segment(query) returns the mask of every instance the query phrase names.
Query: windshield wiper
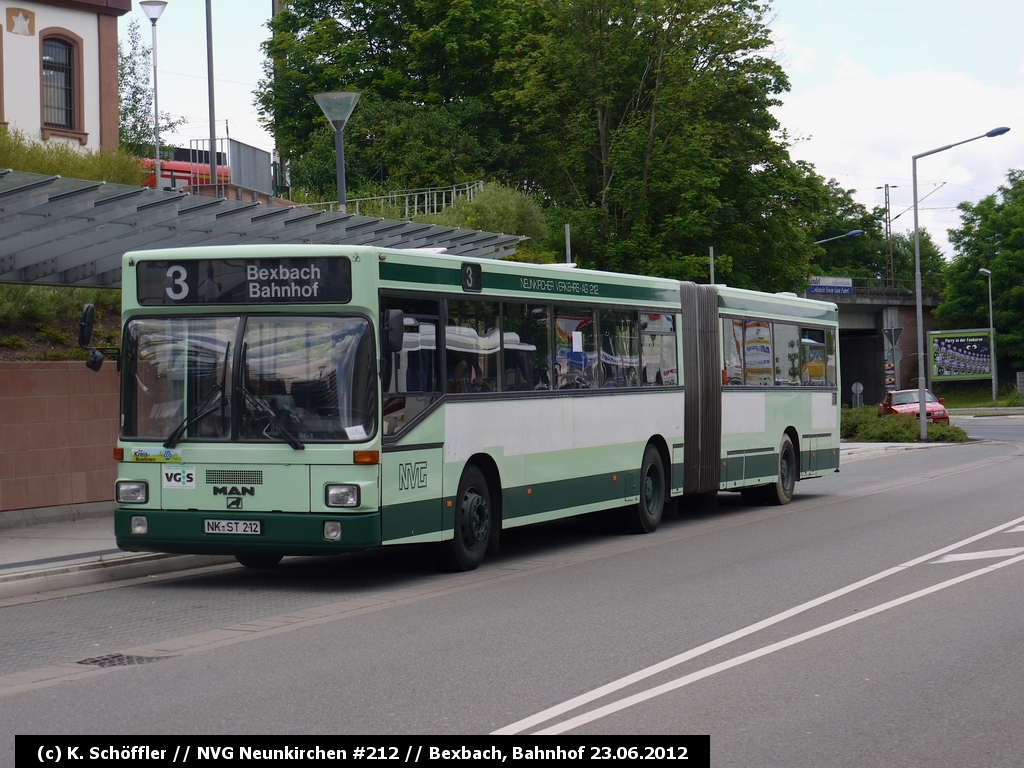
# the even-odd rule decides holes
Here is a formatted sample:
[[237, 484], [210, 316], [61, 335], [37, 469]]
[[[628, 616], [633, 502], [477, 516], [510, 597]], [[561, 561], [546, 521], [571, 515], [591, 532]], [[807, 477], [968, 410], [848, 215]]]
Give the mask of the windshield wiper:
[[203, 397], [168, 437], [162, 446], [166, 448], [173, 448], [182, 437], [190, 424], [197, 422], [217, 410], [217, 406], [212, 404], [215, 396], [220, 395], [223, 399], [223, 384], [218, 383]]
[[224, 405], [227, 400], [224, 396], [226, 380], [227, 364], [231, 343], [228, 342], [225, 352], [225, 363], [221, 381], [214, 386], [193, 408], [190, 412], [167, 438], [162, 447], [173, 448], [182, 437], [189, 425], [197, 422], [217, 410], [217, 406], [212, 404], [216, 395], [220, 394], [221, 402], [220, 408], [223, 420]]
[[243, 387], [243, 394], [246, 402], [255, 411], [262, 413], [270, 424], [277, 429], [283, 439], [295, 450], [304, 450], [304, 445], [301, 440], [287, 429], [270, 406], [260, 397], [251, 393]]

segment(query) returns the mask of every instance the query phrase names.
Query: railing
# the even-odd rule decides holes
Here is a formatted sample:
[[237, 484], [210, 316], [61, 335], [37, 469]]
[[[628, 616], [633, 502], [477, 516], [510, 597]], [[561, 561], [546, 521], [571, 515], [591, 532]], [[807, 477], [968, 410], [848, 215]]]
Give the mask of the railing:
[[[392, 191], [385, 195], [363, 198], [348, 199], [346, 205], [347, 213], [359, 215], [365, 211], [371, 211], [378, 215], [386, 212], [391, 216], [400, 216], [406, 220], [419, 215], [436, 214], [452, 206], [461, 198], [470, 203], [476, 194], [482, 191], [484, 184], [482, 180], [453, 185], [449, 187], [440, 187]], [[339, 211], [339, 203], [335, 201], [306, 204], [307, 206], [318, 210]]]
[[[885, 278], [873, 278], [853, 277], [853, 286], [855, 291], [891, 295], [898, 295], [916, 292], [915, 280], [889, 280]], [[922, 291], [936, 293], [941, 291], [942, 285], [932, 281], [922, 281]]]

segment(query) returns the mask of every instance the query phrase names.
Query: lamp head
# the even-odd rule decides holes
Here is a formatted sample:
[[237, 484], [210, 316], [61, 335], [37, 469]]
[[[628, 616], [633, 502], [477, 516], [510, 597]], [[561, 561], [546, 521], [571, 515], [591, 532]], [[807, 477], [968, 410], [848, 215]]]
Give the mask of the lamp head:
[[1008, 132], [1011, 129], [1008, 127], [998, 127], [988, 131], [985, 135], [985, 137], [994, 137], [1002, 135]]
[[990, 277], [992, 272], [988, 269], [984, 268], [980, 268], [978, 272], [984, 276], [989, 277]]
[[336, 131], [342, 131], [355, 108], [356, 104], [361, 96], [360, 92], [343, 92], [316, 93], [314, 97], [322, 111]]
[[143, 11], [153, 24], [158, 20], [167, 5], [166, 0], [142, 0], [139, 4]]

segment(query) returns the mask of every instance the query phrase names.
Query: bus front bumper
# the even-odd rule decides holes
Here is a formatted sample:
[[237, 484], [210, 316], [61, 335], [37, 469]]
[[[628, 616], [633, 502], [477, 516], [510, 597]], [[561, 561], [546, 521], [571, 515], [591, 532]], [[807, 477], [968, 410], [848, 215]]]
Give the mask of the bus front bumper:
[[[225, 555], [269, 553], [282, 555], [325, 556], [380, 546], [381, 541], [380, 513], [341, 515], [298, 513], [253, 513], [244, 515], [231, 515], [210, 511], [177, 511], [119, 508], [115, 511], [115, 534], [118, 547], [126, 551], [214, 555]], [[260, 534], [205, 533], [206, 520], [259, 521]], [[340, 523], [341, 535], [337, 541], [324, 538], [325, 524], [328, 520]], [[132, 532], [132, 517], [146, 517], [146, 533]]]

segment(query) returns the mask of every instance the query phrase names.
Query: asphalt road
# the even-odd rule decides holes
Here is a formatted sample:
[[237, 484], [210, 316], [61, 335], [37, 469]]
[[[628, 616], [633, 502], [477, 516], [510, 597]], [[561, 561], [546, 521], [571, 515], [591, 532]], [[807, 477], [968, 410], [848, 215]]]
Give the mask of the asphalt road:
[[[1020, 765], [1024, 744], [1024, 610], [1024, 446], [987, 442], [892, 454], [846, 463], [839, 474], [799, 484], [795, 502], [782, 508], [745, 506], [735, 494], [720, 494], [720, 509], [666, 521], [654, 536], [616, 536], [589, 518], [507, 533], [502, 554], [471, 574], [440, 574], [425, 549], [379, 550], [330, 560], [295, 559], [266, 574], [229, 566], [49, 599], [0, 602], [0, 764], [12, 754], [14, 733], [639, 733], [710, 733], [713, 766]], [[112, 654], [144, 663], [108, 669], [76, 662]]]

